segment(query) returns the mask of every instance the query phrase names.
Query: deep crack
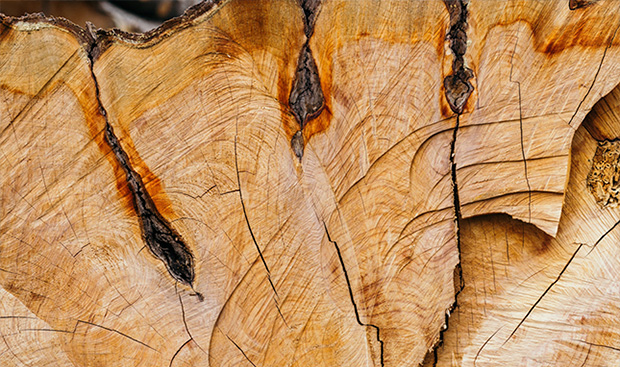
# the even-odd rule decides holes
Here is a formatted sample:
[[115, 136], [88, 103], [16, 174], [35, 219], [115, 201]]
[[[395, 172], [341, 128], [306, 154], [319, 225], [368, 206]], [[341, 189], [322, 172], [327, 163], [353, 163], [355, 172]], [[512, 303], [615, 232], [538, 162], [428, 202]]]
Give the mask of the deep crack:
[[460, 122], [460, 117], [474, 88], [469, 81], [474, 76], [473, 71], [465, 66], [464, 56], [467, 48], [467, 36], [466, 31], [468, 27], [467, 20], [468, 13], [467, 6], [467, 0], [443, 0], [450, 15], [450, 29], [446, 37], [450, 42], [450, 48], [454, 56], [452, 67], [452, 75], [447, 76], [444, 80], [445, 97], [451, 109], [457, 115], [450, 146], [450, 171], [452, 183], [455, 229], [455, 233], [458, 255], [458, 263], [455, 267], [453, 276], [455, 293], [453, 303], [446, 312], [444, 329], [440, 331], [439, 339], [432, 348], [434, 356], [434, 365], [438, 362], [437, 350], [443, 341], [443, 333], [448, 329], [450, 313], [458, 306], [458, 297], [464, 286], [461, 263], [460, 229], [462, 218], [457, 177], [456, 144]]
[[376, 330], [377, 340], [380, 344], [380, 362], [382, 367], [384, 366], [384, 343], [380, 337], [380, 328], [376, 325], [369, 323], [362, 323], [357, 305], [355, 301], [353, 290], [350, 279], [348, 275], [342, 254], [338, 245], [334, 240], [332, 240], [325, 223], [323, 221], [323, 225], [329, 242], [333, 244], [336, 250], [341, 267], [342, 267], [346, 283], [348, 288], [349, 294], [353, 307], [357, 323], [361, 326], [374, 328]]
[[[180, 235], [160, 213], [147, 190], [141, 176], [131, 166], [129, 157], [120, 144], [108, 119], [107, 113], [101, 101], [99, 85], [94, 70], [95, 53], [97, 49], [97, 38], [96, 33], [90, 24], [89, 29], [92, 40], [87, 51], [90, 63], [90, 71], [95, 87], [95, 93], [100, 113], [105, 121], [104, 139], [112, 151], [117, 162], [124, 171], [127, 185], [132, 195], [133, 206], [139, 220], [143, 239], [150, 251], [164, 263], [170, 275], [176, 280], [193, 288], [193, 284], [195, 276], [194, 269], [194, 259], [191, 252]], [[196, 292], [200, 300], [203, 300], [202, 294]]]

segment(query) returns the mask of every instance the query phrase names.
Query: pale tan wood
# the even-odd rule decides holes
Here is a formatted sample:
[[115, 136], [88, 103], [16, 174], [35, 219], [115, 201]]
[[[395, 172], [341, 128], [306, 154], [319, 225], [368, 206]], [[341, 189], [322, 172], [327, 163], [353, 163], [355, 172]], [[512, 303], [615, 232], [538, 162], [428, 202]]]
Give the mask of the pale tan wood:
[[469, 5], [471, 46], [465, 55], [476, 75], [477, 99], [475, 109], [463, 116], [459, 130], [456, 146], [457, 177], [463, 217], [500, 212], [535, 225], [553, 237], [556, 233], [562, 210], [563, 196], [569, 164], [569, 152], [573, 133], [595, 102], [617, 85], [620, 70], [617, 66], [620, 38], [615, 35], [620, 23], [619, 3], [615, 1], [599, 2], [587, 7], [570, 10], [565, 1], [501, 1], [489, 6], [488, 2], [471, 0]]
[[620, 278], [617, 259], [620, 255], [617, 244], [620, 237], [616, 227], [620, 219], [618, 211], [610, 207], [601, 207], [585, 184], [598, 143], [588, 131], [595, 131], [609, 138], [618, 136], [620, 121], [615, 113], [607, 108], [615, 105], [618, 87], [610, 95], [598, 102], [584, 124], [577, 130], [572, 145], [572, 163], [565, 203], [557, 237], [553, 238], [531, 226], [504, 216], [486, 216], [464, 220], [461, 235], [461, 256], [465, 286], [458, 298], [459, 306], [451, 316], [449, 329], [443, 334], [445, 344], [437, 350], [437, 366], [491, 366], [504, 365], [508, 359], [519, 365], [555, 365], [610, 366], [620, 364], [620, 357], [617, 351], [620, 340], [618, 309], [620, 298], [617, 285]]
[[[52, 348], [59, 364], [106, 365], [402, 366], [419, 364], [438, 341], [461, 281], [457, 265], [462, 255], [465, 275], [473, 279], [459, 297], [459, 312], [479, 312], [488, 273], [476, 249], [495, 221], [513, 238], [527, 238], [534, 248], [508, 249], [515, 268], [498, 282], [532, 281], [532, 290], [515, 306], [508, 304], [512, 296], [496, 302], [498, 319], [509, 324], [495, 335], [505, 338], [516, 353], [507, 357], [501, 347], [490, 342], [476, 362], [493, 364], [530, 353], [550, 331], [559, 333], [558, 339], [588, 345], [584, 350], [571, 345], [560, 358], [584, 358], [587, 348], [611, 340], [552, 328], [544, 322], [564, 317], [560, 288], [582, 287], [582, 293], [599, 292], [570, 274], [518, 328], [519, 321], [570, 258], [594, 271], [583, 253], [588, 246], [564, 242], [564, 218], [554, 245], [535, 246], [557, 232], [567, 179], [570, 141], [588, 109], [620, 80], [617, 43], [618, 3], [602, 1], [570, 12], [567, 2], [469, 2], [467, 66], [473, 70], [475, 90], [458, 118], [446, 103], [443, 79], [451, 73], [453, 56], [446, 38], [451, 16], [443, 2], [363, 1], [323, 1], [308, 44], [316, 63], [325, 101], [324, 109], [303, 128], [303, 157], [291, 148], [291, 140], [300, 128], [288, 104], [299, 56], [306, 39], [303, 9], [293, 0], [263, 1], [232, 0], [196, 8], [184, 17], [142, 36], [115, 31], [92, 34], [77, 27], [36, 17], [20, 20], [3, 19], [0, 62], [2, 178], [0, 285], [36, 317], [37, 338]], [[147, 249], [127, 175], [105, 137], [106, 119], [160, 214], [193, 253], [195, 278], [184, 282]], [[484, 315], [472, 321], [481, 332], [471, 339], [450, 336], [462, 327], [452, 314], [439, 362], [443, 363], [450, 343], [464, 342], [468, 350], [455, 352], [455, 363], [469, 363], [480, 338], [488, 337]], [[506, 217], [485, 222], [475, 219], [461, 226], [461, 253], [455, 217], [459, 197], [463, 217], [502, 212], [538, 226], [516, 224]], [[21, 324], [12, 324], [14, 341], [0, 357], [14, 364], [10, 346], [27, 337]], [[603, 221], [595, 231], [580, 226], [584, 244], [610, 225]], [[585, 223], [591, 224], [568, 194], [567, 207]], [[36, 345], [15, 354], [39, 359]], [[580, 134], [576, 141], [584, 151], [592, 147]], [[484, 247], [506, 246], [494, 238]], [[459, 189], [453, 189], [453, 162]], [[17, 308], [14, 315], [30, 315]], [[583, 307], [580, 315], [596, 309]]]
[[48, 20], [34, 17], [3, 26], [0, 47], [0, 57], [3, 61], [0, 73], [0, 94], [2, 163], [0, 167], [1, 234], [0, 279], [3, 289], [11, 295], [2, 298], [2, 317], [30, 315], [22, 310], [26, 307], [36, 318], [23, 321], [16, 319], [11, 332], [3, 333], [8, 351], [0, 355], [0, 364], [8, 366], [39, 365], [41, 349], [50, 348], [45, 353], [49, 365], [73, 364], [78, 365], [167, 365], [175, 352], [189, 337], [184, 326], [181, 307], [174, 283], [160, 281], [159, 262], [141, 253], [142, 244], [137, 219], [131, 213], [131, 199], [118, 190], [109, 150], [103, 139], [104, 120], [100, 114], [86, 50], [80, 41], [88, 41], [80, 29], [52, 25]]

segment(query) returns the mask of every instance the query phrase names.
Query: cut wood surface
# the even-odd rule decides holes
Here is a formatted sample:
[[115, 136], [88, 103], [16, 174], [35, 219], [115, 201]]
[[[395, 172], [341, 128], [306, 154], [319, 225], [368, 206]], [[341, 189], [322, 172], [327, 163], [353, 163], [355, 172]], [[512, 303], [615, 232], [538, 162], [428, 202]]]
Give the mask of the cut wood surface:
[[99, 366], [375, 366], [470, 365], [585, 365], [617, 365], [619, 304], [615, 260], [617, 211], [597, 204], [586, 184], [598, 141], [619, 137], [617, 90], [596, 106], [585, 125], [579, 127], [593, 105], [620, 83], [619, 1], [356, 1], [232, 0], [201, 3], [183, 15], [146, 34], [80, 28], [64, 20], [37, 16], [0, 19], [0, 152], [0, 365]]
[[620, 255], [618, 246], [620, 213], [609, 206], [601, 206], [586, 185], [597, 149], [600, 145], [594, 135], [604, 140], [620, 136], [620, 120], [617, 113], [617, 98], [620, 88], [616, 88], [597, 104], [582, 126], [578, 128], [572, 143], [572, 163], [562, 218], [557, 236], [553, 238], [530, 225], [514, 221], [506, 216], [484, 216], [463, 221], [461, 232], [461, 259], [464, 287], [458, 298], [458, 306], [450, 317], [450, 327], [443, 335], [443, 344], [436, 352], [435, 366], [488, 366], [503, 365], [510, 359], [517, 365], [547, 365], [612, 366], [620, 364], [620, 334], [618, 310], [620, 303], [618, 261]]

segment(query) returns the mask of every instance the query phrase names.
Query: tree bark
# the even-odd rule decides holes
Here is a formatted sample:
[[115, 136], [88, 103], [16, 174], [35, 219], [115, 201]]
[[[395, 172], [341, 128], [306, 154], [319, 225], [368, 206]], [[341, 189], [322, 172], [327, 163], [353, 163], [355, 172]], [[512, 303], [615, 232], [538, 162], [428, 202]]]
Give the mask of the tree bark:
[[202, 3], [151, 32], [140, 34], [82, 28], [66, 21], [38, 15], [0, 19], [0, 332], [0, 360], [4, 365], [95, 366], [263, 366], [572, 365], [617, 365], [620, 336], [617, 252], [616, 167], [620, 150], [612, 141], [620, 136], [618, 105], [620, 3], [613, 1], [356, 1], [231, 0]]

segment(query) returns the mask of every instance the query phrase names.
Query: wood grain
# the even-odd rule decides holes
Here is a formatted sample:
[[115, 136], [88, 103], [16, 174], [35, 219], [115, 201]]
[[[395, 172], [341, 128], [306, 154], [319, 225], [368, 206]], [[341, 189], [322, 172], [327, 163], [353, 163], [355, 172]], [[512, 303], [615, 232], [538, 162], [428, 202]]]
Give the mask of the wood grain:
[[[182, 366], [403, 366], [427, 364], [545, 365], [554, 362], [599, 365], [615, 361], [617, 349], [614, 234], [615, 212], [599, 207], [584, 185], [598, 137], [617, 138], [616, 90], [589, 117], [585, 127], [579, 127], [589, 110], [620, 81], [617, 1], [600, 1], [573, 7], [568, 1], [424, 2], [323, 0], [311, 15], [295, 0], [231, 0], [202, 3], [155, 30], [142, 34], [79, 28], [66, 21], [38, 16], [1, 18], [0, 33], [0, 300], [0, 360], [5, 365]], [[159, 216], [187, 247], [193, 278], [176, 276], [165, 256], [153, 253], [144, 217]], [[291, 105], [291, 90], [298, 80], [298, 60], [303, 49], [310, 50], [324, 104], [300, 124]], [[445, 100], [453, 92], [445, 79], [471, 69], [473, 91], [461, 106]], [[456, 21], [464, 35], [454, 42]], [[140, 180], [146, 199], [135, 193]], [[145, 208], [136, 203], [140, 200], [153, 201]], [[111, 133], [119, 145], [111, 150]], [[318, 93], [313, 85], [303, 92]]]

